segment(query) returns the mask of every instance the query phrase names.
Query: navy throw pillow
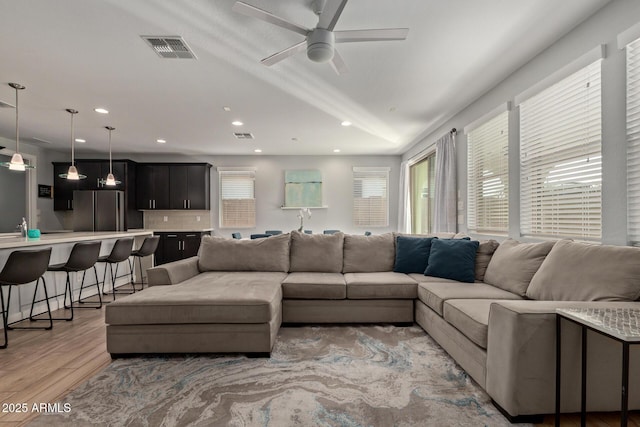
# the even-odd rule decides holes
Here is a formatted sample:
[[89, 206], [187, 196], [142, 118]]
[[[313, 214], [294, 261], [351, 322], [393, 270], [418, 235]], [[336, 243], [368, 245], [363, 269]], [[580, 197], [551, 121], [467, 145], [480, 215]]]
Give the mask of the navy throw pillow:
[[431, 242], [431, 249], [427, 267], [424, 273], [425, 275], [472, 283], [475, 281], [475, 260], [477, 251], [479, 246], [479, 242], [461, 239], [447, 240], [442, 240], [438, 239]]
[[427, 267], [432, 241], [435, 238], [426, 238], [403, 236], [397, 236], [396, 241], [396, 255], [394, 267], [394, 272], [405, 273], [423, 273]]

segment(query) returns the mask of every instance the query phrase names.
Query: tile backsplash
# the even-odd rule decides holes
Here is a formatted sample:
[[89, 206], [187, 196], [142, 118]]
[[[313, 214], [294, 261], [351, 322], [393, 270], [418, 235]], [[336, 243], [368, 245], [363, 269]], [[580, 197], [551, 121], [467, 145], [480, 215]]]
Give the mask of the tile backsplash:
[[211, 228], [211, 211], [207, 210], [187, 210], [183, 211], [175, 210], [144, 211], [144, 229], [177, 231], [180, 230], [197, 230]]

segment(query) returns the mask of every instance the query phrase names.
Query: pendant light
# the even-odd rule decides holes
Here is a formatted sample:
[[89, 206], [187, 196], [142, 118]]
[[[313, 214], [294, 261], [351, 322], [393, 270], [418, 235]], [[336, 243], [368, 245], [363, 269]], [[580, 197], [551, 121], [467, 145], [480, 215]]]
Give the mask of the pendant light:
[[9, 87], [10, 86], [15, 89], [16, 95], [15, 109], [16, 113], [16, 150], [12, 157], [10, 162], [4, 162], [0, 163], [0, 166], [7, 167], [11, 170], [21, 171], [25, 171], [27, 169], [32, 169], [35, 167], [25, 163], [21, 154], [19, 150], [19, 119], [18, 96], [18, 91], [25, 89], [25, 86], [15, 83], [9, 83]]
[[109, 173], [106, 178], [105, 185], [110, 186], [114, 186], [119, 184], [122, 182], [116, 180], [112, 172], [112, 154], [111, 135], [112, 131], [116, 129], [115, 128], [110, 126], [105, 126], [105, 127], [109, 132]]
[[75, 141], [74, 132], [74, 115], [78, 113], [78, 111], [73, 109], [65, 109], [71, 116], [71, 164], [66, 174], [59, 174], [59, 177], [70, 180], [78, 180], [87, 178], [87, 175], [79, 174], [75, 166], [74, 149], [74, 139]]

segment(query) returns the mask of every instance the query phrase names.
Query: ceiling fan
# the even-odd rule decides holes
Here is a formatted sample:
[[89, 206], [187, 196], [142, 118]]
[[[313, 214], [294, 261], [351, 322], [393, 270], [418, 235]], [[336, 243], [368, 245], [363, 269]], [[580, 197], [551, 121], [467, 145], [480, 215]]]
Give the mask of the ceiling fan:
[[319, 17], [318, 25], [312, 29], [293, 23], [270, 13], [238, 0], [231, 9], [236, 12], [262, 20], [305, 36], [305, 40], [291, 46], [260, 61], [263, 65], [270, 66], [306, 49], [308, 58], [315, 62], [329, 62], [337, 74], [345, 74], [348, 69], [343, 59], [334, 47], [334, 43], [402, 40], [406, 39], [409, 29], [405, 28], [374, 29], [358, 30], [334, 31], [337, 22], [348, 0], [314, 0], [312, 4], [313, 10]]

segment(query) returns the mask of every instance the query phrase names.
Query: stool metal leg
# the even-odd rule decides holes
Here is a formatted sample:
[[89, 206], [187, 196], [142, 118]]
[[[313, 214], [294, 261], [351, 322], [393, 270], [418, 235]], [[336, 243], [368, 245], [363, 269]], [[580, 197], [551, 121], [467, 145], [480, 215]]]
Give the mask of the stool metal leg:
[[[66, 272], [65, 290], [63, 306], [66, 309], [70, 309], [70, 317], [51, 317], [51, 313], [49, 313], [51, 320], [59, 320], [72, 321], [74, 317], [71, 283], [70, 276], [69, 272]], [[32, 303], [29, 319], [32, 321], [42, 321], [48, 319], [42, 319], [34, 318], [33, 311], [36, 300], [37, 286], [36, 286]], [[66, 302], [67, 298], [67, 294], [69, 294], [70, 306], [67, 307]], [[38, 316], [45, 313], [39, 313], [34, 316]], [[46, 288], [45, 293], [46, 295]], [[48, 306], [48, 300], [47, 303]]]
[[0, 302], [2, 310], [2, 316], [4, 336], [4, 344], [0, 345], [0, 349], [4, 349], [7, 348], [8, 344], [8, 332], [7, 334], [8, 328], [7, 322], [8, 312], [8, 305], [7, 303], [7, 308], [5, 311], [3, 288], [0, 284]]
[[[21, 322], [19, 321], [10, 323], [6, 326], [11, 330], [18, 329], [24, 330], [25, 329], [40, 329], [49, 330], [53, 328], [53, 320], [50, 307], [48, 294], [46, 285], [46, 281], [44, 277], [40, 277], [36, 282], [36, 288], [34, 292], [34, 301], [35, 299], [35, 293], [41, 280], [42, 279], [45, 296], [45, 300], [47, 307], [48, 319], [40, 319], [43, 320], [48, 320], [50, 325], [43, 327], [18, 327], [10, 326], [16, 323]], [[13, 286], [9, 286], [9, 291], [7, 303], [7, 307], [11, 306], [10, 305], [11, 291]], [[33, 302], [32, 304], [30, 316], [30, 320], [34, 320], [31, 317], [33, 309]]]
[[[91, 308], [100, 309], [102, 306], [102, 297], [99, 285], [100, 285], [96, 266], [94, 264], [93, 268], [96, 281], [96, 285], [99, 302], [97, 305], [78, 306], [75, 308]], [[82, 300], [82, 291], [84, 287], [84, 282], [86, 274], [86, 269], [83, 273], [83, 278], [81, 284], [78, 300], [77, 302], [80, 304], [96, 304], [88, 302]]]

